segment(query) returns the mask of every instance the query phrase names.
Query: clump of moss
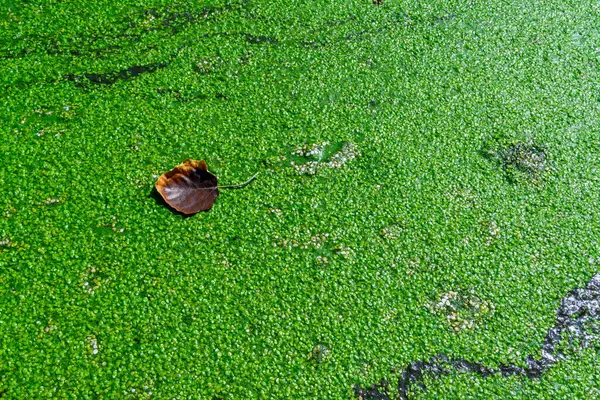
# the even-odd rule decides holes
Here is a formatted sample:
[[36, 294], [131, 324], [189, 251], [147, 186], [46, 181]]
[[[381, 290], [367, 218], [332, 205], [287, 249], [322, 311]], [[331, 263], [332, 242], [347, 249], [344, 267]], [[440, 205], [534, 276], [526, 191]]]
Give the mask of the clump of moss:
[[4, 237], [5, 238], [0, 238], [0, 249], [4, 248], [8, 248], [12, 246], [12, 242], [8, 238]]
[[533, 143], [528, 143], [518, 142], [520, 143], [513, 144], [502, 150], [501, 148], [500, 155], [506, 167], [514, 167], [529, 174], [538, 174], [546, 169], [547, 156], [545, 150], [541, 147]]
[[483, 154], [490, 159], [495, 160], [501, 164], [509, 180], [513, 182], [532, 181], [536, 182], [540, 180], [544, 172], [550, 170], [549, 163], [549, 156], [546, 148], [530, 139], [526, 140], [493, 140], [488, 142], [484, 148]]
[[330, 358], [331, 354], [331, 351], [325, 346], [321, 344], [319, 344], [314, 347], [311, 353], [311, 358], [314, 362], [318, 364], [322, 363], [326, 361]]
[[479, 297], [472, 293], [463, 293], [455, 291], [449, 291], [449, 292], [441, 294], [438, 300], [427, 305], [427, 308], [434, 313], [443, 317], [451, 329], [456, 332], [474, 328], [485, 319], [493, 315], [495, 310], [494, 304]]

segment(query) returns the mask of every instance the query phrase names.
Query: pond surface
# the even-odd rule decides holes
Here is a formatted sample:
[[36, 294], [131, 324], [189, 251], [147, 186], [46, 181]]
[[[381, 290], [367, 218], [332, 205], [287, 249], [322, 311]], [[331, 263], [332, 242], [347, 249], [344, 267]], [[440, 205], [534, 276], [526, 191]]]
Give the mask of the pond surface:
[[[501, 365], [527, 369], [527, 355], [542, 361], [542, 347], [570, 290], [585, 287], [600, 269], [600, 150], [598, 94], [598, 9], [578, 1], [427, 1], [212, 1], [201, 3], [126, 0], [119, 2], [33, 1], [0, 5], [0, 296], [0, 398], [50, 398], [348, 399], [380, 395], [379, 382], [391, 382], [386, 395], [425, 398], [591, 398], [600, 391], [597, 347], [562, 341], [552, 346], [565, 357], [549, 364], [540, 376], [469, 373], [460, 360], [497, 371]], [[211, 211], [184, 218], [156, 200], [151, 191], [157, 178], [187, 158], [205, 160], [222, 185], [238, 184], [260, 171], [253, 183], [239, 190], [223, 190]], [[438, 377], [425, 374], [404, 387], [394, 383], [419, 362], [450, 368]]]

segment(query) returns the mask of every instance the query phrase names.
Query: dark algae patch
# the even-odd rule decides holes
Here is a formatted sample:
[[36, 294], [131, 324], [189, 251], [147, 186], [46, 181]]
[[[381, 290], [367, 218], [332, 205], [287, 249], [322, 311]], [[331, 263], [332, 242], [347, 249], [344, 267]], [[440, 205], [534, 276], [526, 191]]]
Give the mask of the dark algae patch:
[[105, 85], [111, 85], [120, 80], [127, 80], [136, 77], [141, 74], [154, 72], [167, 66], [167, 63], [153, 63], [146, 65], [136, 65], [117, 71], [100, 74], [85, 73], [79, 75], [71, 74], [65, 76], [65, 79], [72, 81], [79, 87], [84, 87], [91, 83], [92, 84]]
[[276, 44], [279, 42], [276, 37], [266, 36], [260, 35], [246, 34], [246, 40], [248, 43], [255, 44], [264, 44], [262, 43]]
[[165, 62], [156, 62], [143, 65], [134, 65], [120, 70], [103, 73], [94, 73], [72, 74], [65, 75], [64, 79], [74, 82], [77, 87], [88, 87], [90, 84], [95, 85], [111, 85], [117, 82], [132, 79], [142, 74], [149, 74], [165, 68], [169, 66], [181, 51], [181, 48], [178, 53], [171, 55], [169, 60]]
[[504, 170], [508, 178], [512, 181], [520, 181], [524, 180], [539, 181], [545, 172], [551, 170], [549, 163], [549, 157], [546, 147], [536, 143], [533, 139], [521, 140], [495, 139], [487, 142], [484, 148], [483, 152], [486, 157], [499, 163]]
[[[585, 282], [600, 271], [600, 125], [598, 56], [600, 10], [580, 1], [370, 1], [207, 0], [200, 2], [145, 0], [82, 2], [52, 1], [3, 2], [0, 6], [0, 254], [0, 391], [5, 399], [71, 398], [222, 399], [459, 399], [464, 398], [591, 399], [600, 397], [597, 337], [597, 290]], [[164, 184], [167, 202], [155, 187], [161, 176], [187, 159], [206, 162]]]

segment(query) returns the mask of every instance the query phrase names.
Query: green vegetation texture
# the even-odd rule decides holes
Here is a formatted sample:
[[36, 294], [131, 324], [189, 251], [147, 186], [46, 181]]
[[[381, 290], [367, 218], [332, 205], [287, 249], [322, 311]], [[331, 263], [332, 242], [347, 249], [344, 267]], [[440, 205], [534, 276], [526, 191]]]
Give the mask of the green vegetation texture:
[[[600, 3], [585, 0], [385, 1], [380, 7], [367, 0], [331, 1], [89, 1], [3, 1], [0, 6], [0, 391], [2, 399], [72, 398], [283, 399], [354, 399], [353, 385], [369, 386], [383, 379], [397, 381], [397, 372], [410, 362], [442, 353], [496, 366], [505, 362], [523, 365], [526, 354], [539, 355], [546, 330], [552, 326], [560, 299], [600, 270], [600, 126], [599, 121]], [[415, 398], [592, 398], [600, 394], [598, 351], [574, 352], [538, 380], [455, 374], [427, 382], [427, 391], [415, 390]], [[223, 184], [236, 184], [261, 171], [254, 183], [240, 190], [223, 190], [212, 210], [185, 218], [163, 206], [151, 192], [156, 178], [186, 158], [204, 159]], [[332, 153], [349, 146], [356, 153], [332, 167], [319, 157], [298, 155], [315, 144]], [[315, 166], [310, 174], [298, 168], [302, 157]], [[463, 303], [440, 307], [443, 296]]]

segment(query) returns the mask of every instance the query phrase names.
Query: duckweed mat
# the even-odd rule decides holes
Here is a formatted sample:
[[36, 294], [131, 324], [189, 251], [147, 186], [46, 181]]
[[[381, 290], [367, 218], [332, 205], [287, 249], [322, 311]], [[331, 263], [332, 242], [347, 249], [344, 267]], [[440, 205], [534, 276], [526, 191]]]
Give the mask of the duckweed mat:
[[[0, 397], [7, 399], [45, 398], [264, 399], [472, 398], [583, 399], [599, 397], [596, 274], [600, 273], [600, 230], [599, 7], [590, 1], [328, 1], [296, 2], [247, 0], [76, 2], [70, 0], [13, 2], [0, 0], [0, 263]], [[251, 185], [221, 193], [210, 211], [186, 217], [170, 209], [151, 191], [158, 177], [186, 159], [205, 160], [222, 185], [237, 184], [260, 172]]]

